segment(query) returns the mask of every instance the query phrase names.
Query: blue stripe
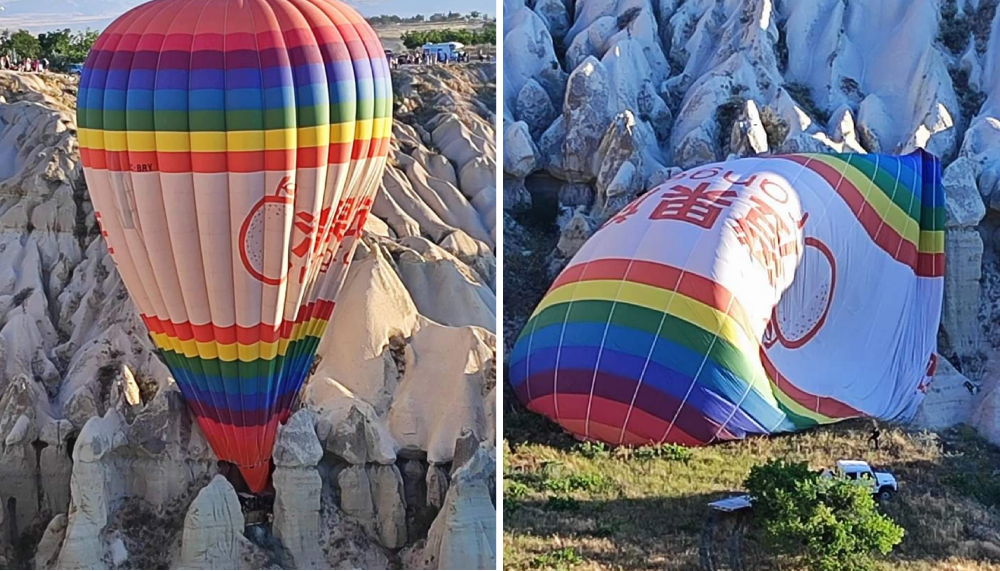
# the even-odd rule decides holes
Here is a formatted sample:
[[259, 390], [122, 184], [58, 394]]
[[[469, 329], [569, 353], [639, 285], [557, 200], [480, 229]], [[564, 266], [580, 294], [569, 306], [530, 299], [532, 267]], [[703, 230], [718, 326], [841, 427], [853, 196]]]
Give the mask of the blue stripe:
[[[758, 425], [769, 428], [780, 422], [784, 413], [767, 402], [755, 389], [746, 394], [748, 383], [714, 361], [685, 347], [642, 331], [611, 324], [607, 332], [600, 370], [639, 379], [639, 371], [632, 374], [627, 372], [635, 362], [624, 358], [624, 363], [617, 363], [618, 358], [633, 357], [645, 362], [651, 343], [657, 341], [643, 382], [648, 383], [666, 393], [682, 399], [691, 379], [698, 375], [698, 384], [704, 385], [713, 393], [732, 403], [742, 402], [741, 406]], [[531, 338], [530, 373], [556, 369], [556, 355], [561, 345], [559, 368], [594, 370], [600, 348], [595, 345], [604, 335], [604, 324], [578, 322], [568, 324], [560, 345], [561, 324], [555, 324], [536, 330]], [[522, 357], [511, 357], [509, 375], [513, 387], [521, 384], [527, 379], [526, 360]]]

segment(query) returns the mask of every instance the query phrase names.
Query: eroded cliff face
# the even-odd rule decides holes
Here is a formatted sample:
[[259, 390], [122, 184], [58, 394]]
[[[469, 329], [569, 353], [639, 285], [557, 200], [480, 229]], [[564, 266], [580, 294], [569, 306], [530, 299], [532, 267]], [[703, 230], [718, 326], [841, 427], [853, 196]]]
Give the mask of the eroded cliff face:
[[[474, 65], [407, 68], [394, 72], [396, 111], [392, 155], [333, 322], [319, 350], [320, 365], [303, 390], [302, 407], [280, 431], [275, 451], [273, 524], [268, 532], [246, 533], [236, 490], [220, 475], [218, 461], [190, 414], [169, 372], [157, 356], [99, 234], [79, 162], [75, 117], [75, 80], [67, 76], [0, 73], [0, 507], [0, 564], [46, 568], [148, 568], [157, 566], [271, 568], [383, 568], [399, 560], [401, 547], [419, 559], [429, 528], [451, 541], [467, 542], [482, 561], [495, 560], [493, 544], [479, 539], [496, 514], [477, 503], [471, 512], [439, 514], [449, 490], [449, 475], [473, 458], [462, 451], [470, 445], [495, 459], [495, 230], [494, 65]], [[482, 474], [483, 483], [495, 476], [479, 462], [462, 474]]]
[[505, 267], [517, 270], [507, 278], [529, 294], [505, 303], [505, 340], [513, 341], [541, 293], [519, 275], [549, 281], [611, 213], [678, 170], [735, 156], [790, 152], [863, 152], [906, 153], [921, 147], [943, 158], [947, 205], [945, 296], [938, 351], [950, 363], [940, 368], [916, 422], [932, 428], [967, 422], [1000, 444], [1000, 389], [995, 368], [1000, 356], [1000, 260], [1000, 145], [1000, 23], [995, 0], [935, 0], [875, 2], [744, 0], [504, 0], [504, 226], [513, 247], [505, 248]]

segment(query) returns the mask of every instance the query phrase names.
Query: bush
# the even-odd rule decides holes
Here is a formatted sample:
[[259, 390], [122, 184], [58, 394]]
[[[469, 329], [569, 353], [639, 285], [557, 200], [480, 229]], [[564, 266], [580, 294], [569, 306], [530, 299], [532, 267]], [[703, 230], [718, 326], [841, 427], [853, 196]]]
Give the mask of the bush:
[[753, 501], [754, 517], [762, 529], [767, 546], [774, 551], [804, 558], [809, 568], [815, 571], [869, 571], [875, 569], [873, 555], [887, 555], [902, 539], [904, 530], [890, 519], [877, 511], [873, 497], [867, 489], [842, 478], [820, 478], [818, 473], [810, 471], [805, 463], [787, 463], [782, 460], [773, 460], [753, 468], [744, 483]]
[[580, 454], [587, 459], [593, 459], [599, 457], [604, 457], [608, 456], [608, 451], [606, 445], [601, 442], [594, 442], [589, 441], [578, 444], [577, 448]]
[[559, 568], [572, 567], [580, 564], [584, 561], [575, 551], [572, 547], [567, 547], [562, 549], [556, 550], [534, 557], [529, 564], [531, 568]]
[[481, 45], [485, 44], [496, 45], [496, 25], [486, 25], [480, 30], [461, 29], [419, 30], [413, 30], [400, 35], [406, 49], [415, 49], [429, 43], [459, 42], [468, 45]]

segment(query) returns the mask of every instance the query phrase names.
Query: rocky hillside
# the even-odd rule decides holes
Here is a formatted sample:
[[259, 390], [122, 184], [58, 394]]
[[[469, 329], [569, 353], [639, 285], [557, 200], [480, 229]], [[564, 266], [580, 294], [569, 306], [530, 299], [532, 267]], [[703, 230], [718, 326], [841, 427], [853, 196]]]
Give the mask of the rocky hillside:
[[385, 568], [404, 564], [412, 568], [477, 568], [495, 565], [495, 231], [494, 66], [474, 64], [444, 68], [405, 68], [394, 73], [397, 103], [392, 156], [334, 318], [319, 351], [320, 365], [303, 391], [301, 408], [280, 431], [274, 454], [272, 524], [247, 527], [239, 497], [188, 411], [170, 374], [157, 357], [101, 238], [82, 176], [75, 132], [75, 83], [69, 76], [0, 74], [0, 568]]
[[507, 291], [528, 292], [505, 302], [505, 339], [512, 342], [552, 277], [611, 213], [677, 171], [732, 156], [790, 152], [861, 152], [906, 153], [920, 146], [943, 158], [947, 205], [945, 298], [939, 338], [940, 367], [916, 423], [934, 429], [967, 422], [995, 443], [1000, 443], [1000, 271], [1000, 24], [996, 0], [939, 0], [860, 2], [834, 0], [504, 0], [504, 218]]

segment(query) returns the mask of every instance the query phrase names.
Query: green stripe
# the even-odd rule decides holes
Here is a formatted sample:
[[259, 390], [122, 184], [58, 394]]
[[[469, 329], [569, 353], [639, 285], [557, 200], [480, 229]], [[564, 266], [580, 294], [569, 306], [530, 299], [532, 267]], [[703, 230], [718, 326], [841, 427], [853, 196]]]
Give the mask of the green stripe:
[[[273, 359], [260, 359], [252, 363], [240, 361], [224, 361], [220, 359], [204, 359], [200, 357], [189, 357], [171, 350], [160, 350], [169, 367], [176, 374], [189, 373], [201, 382], [206, 382], [210, 390], [234, 395], [259, 393], [263, 387], [248, 386], [241, 381], [256, 377], [259, 371], [263, 371], [272, 379], [279, 369], [284, 366], [284, 362], [297, 354], [313, 354], [318, 347], [321, 337], [309, 336], [301, 340], [290, 343], [285, 356], [278, 355]], [[222, 384], [214, 380], [206, 381], [205, 372], [222, 378]], [[300, 349], [295, 348], [300, 344], [304, 344]]]
[[[944, 212], [943, 205], [936, 208], [922, 203], [922, 194], [917, 193], [920, 189], [914, 189], [908, 186], [905, 181], [896, 178], [896, 175], [883, 167], [875, 168], [874, 164], [867, 160], [862, 159], [858, 160], [856, 155], [848, 155], [848, 163], [861, 172], [870, 180], [874, 178], [875, 186], [919, 225], [922, 230], [937, 230], [943, 228]], [[921, 184], [922, 178], [918, 172], [917, 182]], [[939, 218], [941, 222], [941, 227], [936, 224]], [[904, 192], [899, 192], [899, 188], [903, 188]]]
[[[819, 421], [815, 419], [799, 415], [781, 401], [781, 399], [777, 399], [778, 407], [787, 417], [790, 422], [798, 429], [804, 429], [820, 425]], [[776, 387], [774, 387], [774, 392], [782, 392]], [[786, 394], [785, 397], [789, 400], [794, 400]], [[843, 419], [836, 419], [833, 421], [838, 421]]]
[[[628, 328], [642, 331], [682, 346], [700, 355], [705, 355], [717, 365], [728, 371], [744, 383], [758, 384], [767, 377], [757, 361], [749, 361], [745, 355], [724, 339], [678, 317], [647, 308], [626, 303], [601, 300], [577, 300], [548, 307], [528, 322], [522, 335], [538, 330], [550, 325], [568, 322], [609, 323]], [[754, 386], [758, 390], [764, 387]], [[664, 324], [659, 328], [662, 319]], [[759, 382], [751, 383], [754, 379]]]

